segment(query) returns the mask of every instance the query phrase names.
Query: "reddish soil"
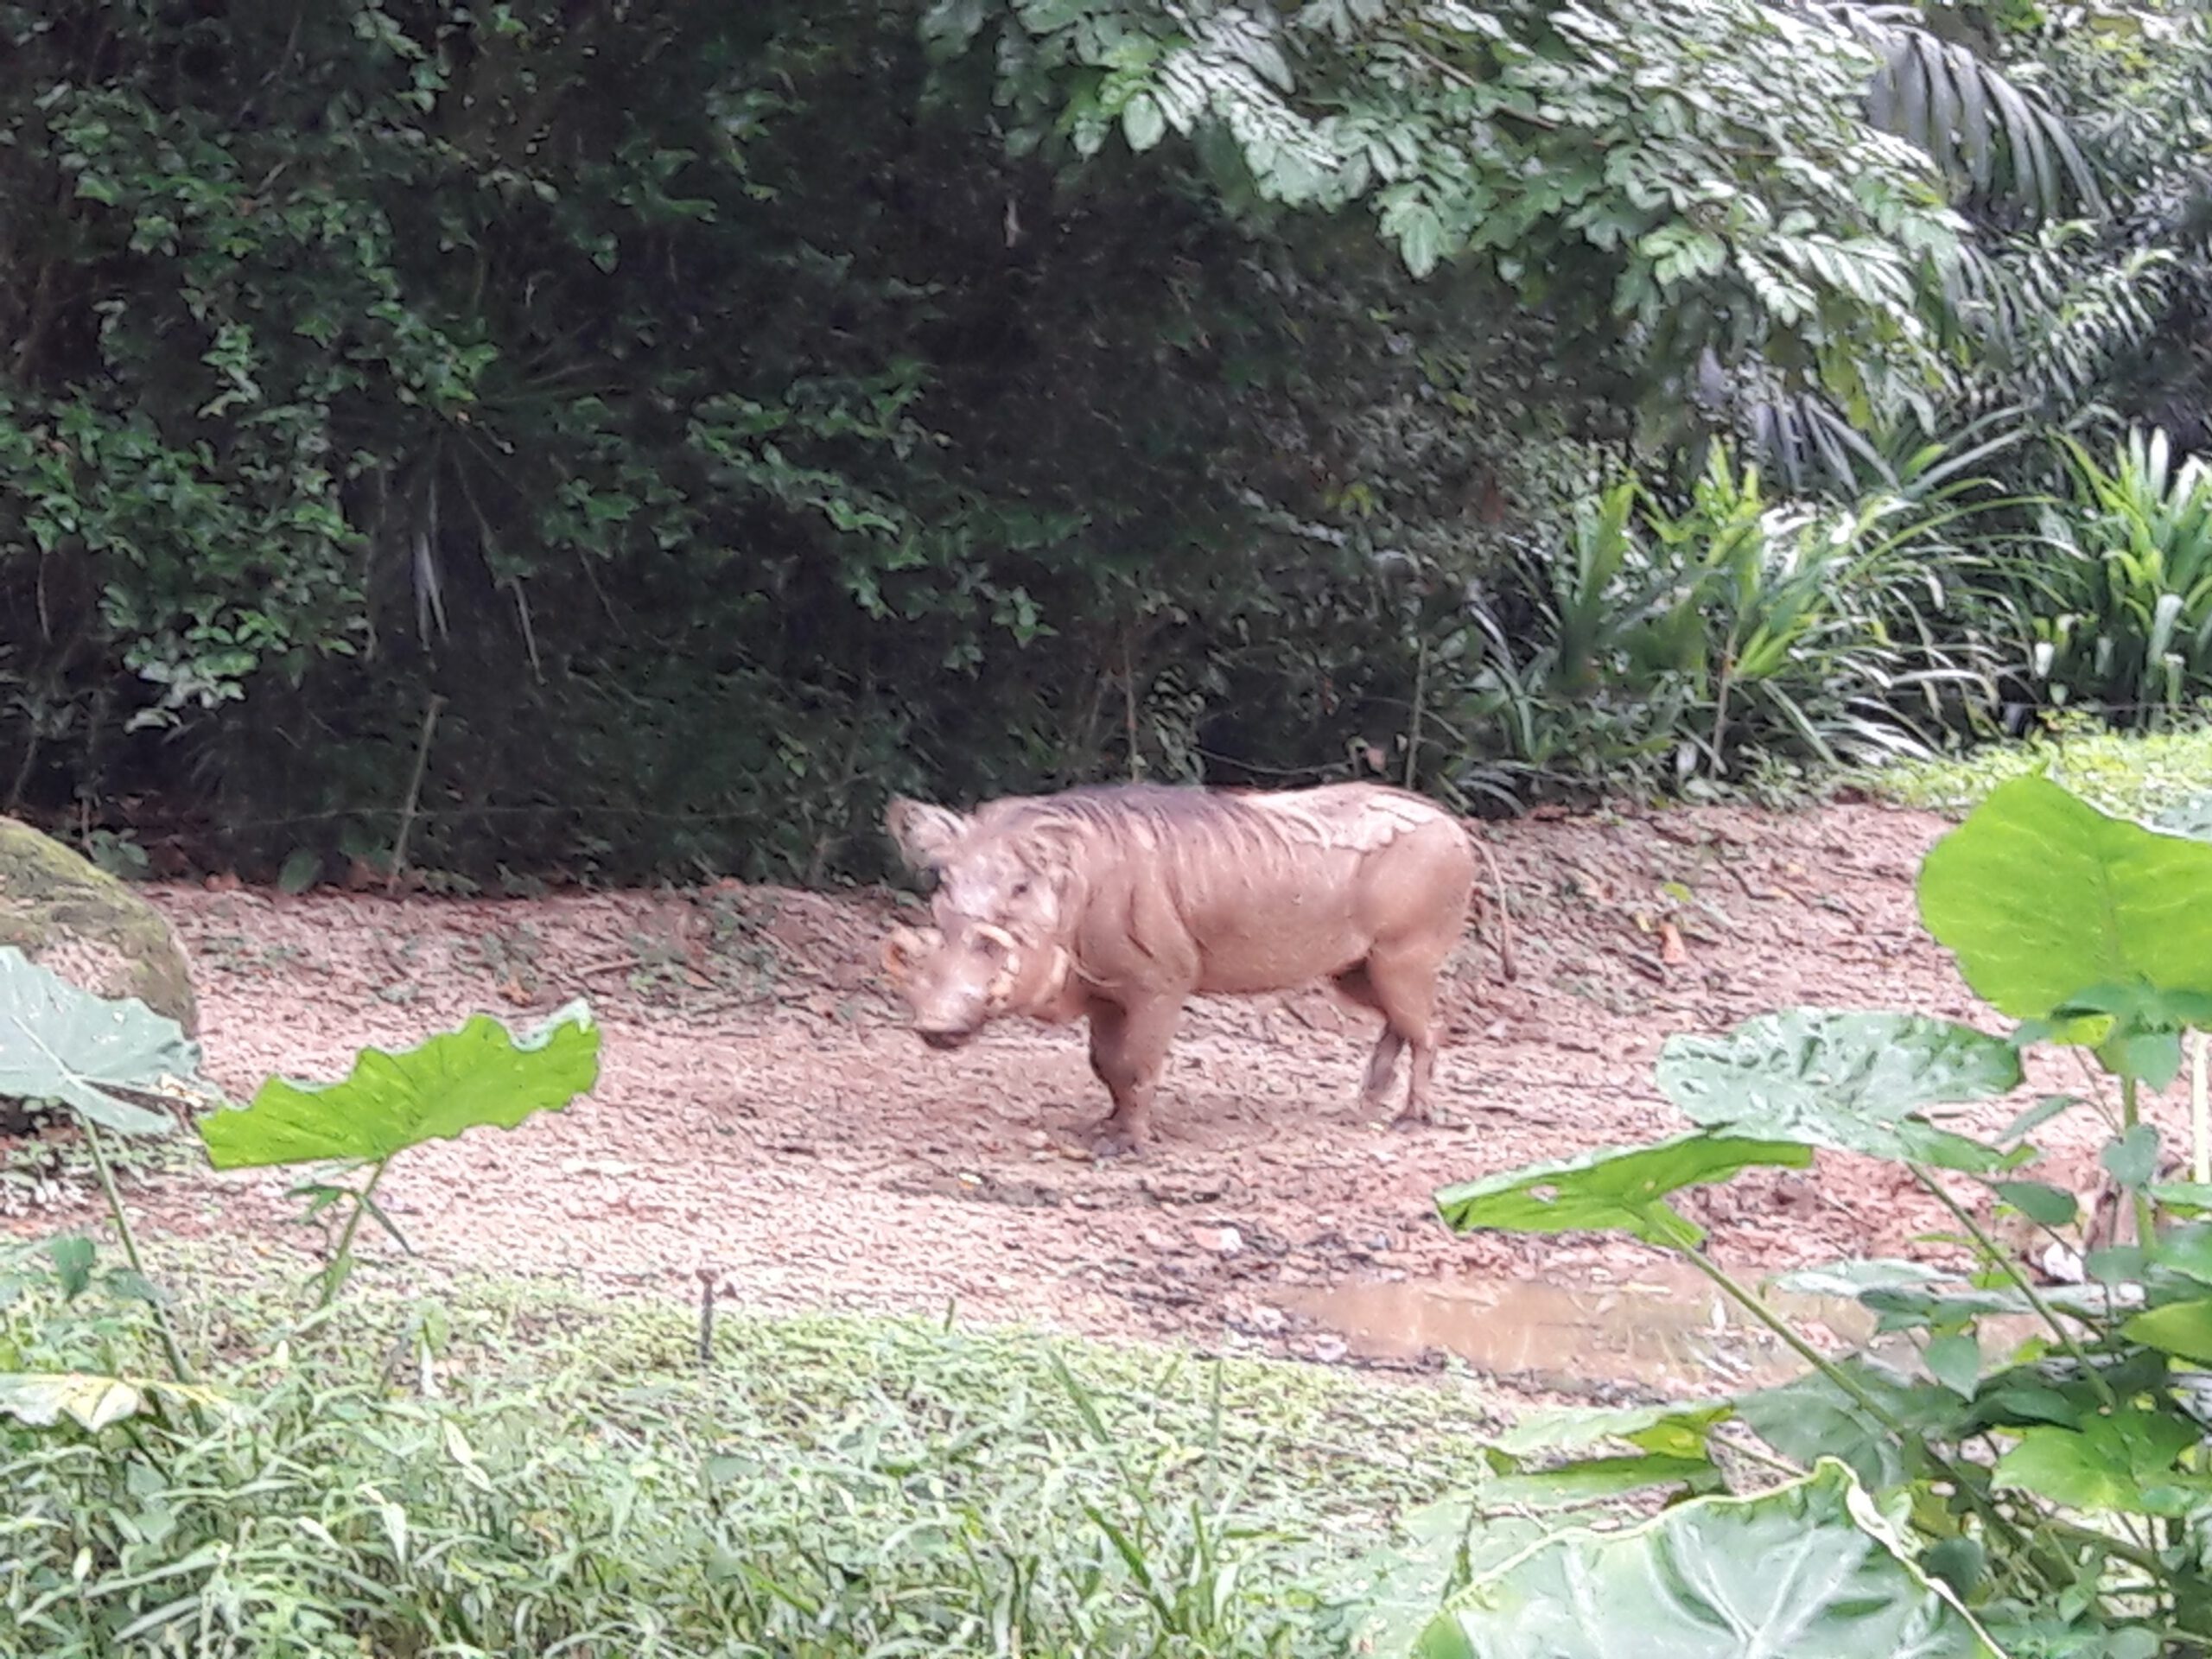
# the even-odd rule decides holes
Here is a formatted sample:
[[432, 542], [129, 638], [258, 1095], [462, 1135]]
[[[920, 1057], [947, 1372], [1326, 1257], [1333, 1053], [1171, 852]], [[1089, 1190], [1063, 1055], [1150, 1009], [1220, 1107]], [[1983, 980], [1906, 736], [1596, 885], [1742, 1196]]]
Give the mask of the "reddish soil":
[[[381, 1197], [427, 1263], [560, 1275], [601, 1288], [692, 1300], [707, 1269], [744, 1306], [917, 1311], [1040, 1322], [1096, 1336], [1179, 1336], [1209, 1345], [1337, 1358], [1344, 1344], [1277, 1306], [1297, 1288], [1360, 1278], [1536, 1275], [1568, 1282], [1618, 1281], [1651, 1259], [1616, 1240], [1450, 1236], [1430, 1199], [1441, 1184], [1685, 1128], [1651, 1082], [1661, 1042], [1789, 1004], [1921, 1009], [1996, 1027], [1916, 921], [1911, 880], [1941, 820], [1870, 804], [1847, 804], [1781, 818], [1731, 807], [1527, 820], [1491, 831], [1515, 913], [1520, 978], [1503, 984], [1489, 944], [1471, 938], [1447, 995], [1449, 1040], [1438, 1070], [1440, 1110], [1454, 1127], [1394, 1135], [1360, 1120], [1353, 1101], [1373, 1031], [1325, 995], [1194, 1004], [1172, 1058], [1147, 1157], [1094, 1163], [1080, 1135], [1105, 1111], [1077, 1028], [1003, 1024], [955, 1055], [931, 1052], [903, 1028], [877, 975], [875, 947], [900, 902], [882, 893], [837, 898], [737, 887], [503, 900], [153, 887], [195, 960], [210, 1071], [241, 1099], [270, 1071], [312, 1079], [342, 1076], [359, 1045], [403, 1046], [483, 1008], [524, 1025], [574, 995], [588, 995], [606, 1031], [600, 1088], [564, 1111], [409, 1153], [387, 1176]], [[1758, 1271], [1860, 1254], [1927, 1255], [1942, 1212], [1889, 1169], [1827, 1154], [1807, 1174], [1755, 1175], [1688, 1198], [1719, 1262]], [[159, 1180], [137, 1194], [158, 1233], [257, 1230], [293, 1211], [282, 1172]], [[2083, 1168], [2092, 1122], [2050, 1131], [2069, 1167]], [[41, 1232], [60, 1219], [48, 1208], [6, 1224]]]

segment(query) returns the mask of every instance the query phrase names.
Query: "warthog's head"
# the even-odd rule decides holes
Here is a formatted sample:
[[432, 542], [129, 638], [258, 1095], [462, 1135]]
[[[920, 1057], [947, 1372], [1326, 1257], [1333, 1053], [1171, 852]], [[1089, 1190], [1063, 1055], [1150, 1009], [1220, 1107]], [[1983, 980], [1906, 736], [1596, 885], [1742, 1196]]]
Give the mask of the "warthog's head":
[[988, 924], [970, 924], [947, 933], [938, 928], [895, 930], [883, 943], [883, 963], [887, 973], [908, 1003], [916, 1033], [931, 1047], [946, 1051], [962, 1046], [986, 1024], [1013, 1005], [1017, 983], [1020, 947], [1006, 931]]
[[932, 928], [896, 930], [883, 944], [883, 968], [910, 1007], [915, 1030], [932, 1048], [956, 1049], [1002, 1014], [1028, 1007], [1055, 993], [1068, 974], [1068, 955], [1057, 943], [1065, 880], [1063, 873], [1039, 870], [1014, 838], [978, 829], [974, 821], [942, 809], [901, 799], [893, 802], [886, 823], [910, 866], [938, 874]]

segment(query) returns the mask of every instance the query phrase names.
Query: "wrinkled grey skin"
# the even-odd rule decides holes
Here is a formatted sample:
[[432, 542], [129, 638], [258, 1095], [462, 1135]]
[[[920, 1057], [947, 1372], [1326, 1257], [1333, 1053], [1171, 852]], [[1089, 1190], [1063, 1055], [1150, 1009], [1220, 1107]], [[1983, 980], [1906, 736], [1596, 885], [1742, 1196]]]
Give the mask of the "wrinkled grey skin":
[[886, 823], [910, 866], [937, 874], [931, 929], [899, 929], [884, 943], [884, 968], [909, 1005], [915, 1030], [933, 1049], [957, 1049], [994, 1020], [1012, 1014], [1055, 1023], [1088, 1020], [1092, 1066], [1115, 1103], [1103, 1128], [1110, 1149], [1139, 1149], [1149, 1139], [1152, 1102], [1182, 1007], [1192, 995], [1249, 995], [1289, 989], [1319, 980], [1385, 1019], [1362, 1095], [1370, 1111], [1381, 1109], [1402, 1051], [1413, 1054], [1402, 1125], [1428, 1121], [1436, 976], [1467, 925], [1475, 855], [1458, 822], [1429, 802], [1375, 785], [1345, 785], [1259, 797], [1133, 785], [992, 802], [969, 816], [909, 801], [893, 802]]

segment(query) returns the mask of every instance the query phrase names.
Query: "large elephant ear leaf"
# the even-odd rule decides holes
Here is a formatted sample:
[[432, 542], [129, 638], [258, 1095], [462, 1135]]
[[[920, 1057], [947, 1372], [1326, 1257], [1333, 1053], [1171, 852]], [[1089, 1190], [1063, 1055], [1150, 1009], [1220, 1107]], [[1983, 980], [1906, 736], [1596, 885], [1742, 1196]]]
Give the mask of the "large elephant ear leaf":
[[1824, 1458], [1808, 1476], [1751, 1497], [1694, 1497], [1625, 1532], [1565, 1532], [1471, 1584], [1447, 1605], [1414, 1643], [1414, 1659], [1611, 1659], [1634, 1654], [1698, 1655], [1702, 1659], [1747, 1659], [1771, 1654], [1850, 1655], [1855, 1659], [2005, 1659], [1969, 1613], [1916, 1567], [1845, 1466]]
[[234, 1421], [245, 1414], [237, 1402], [217, 1389], [152, 1378], [133, 1378], [92, 1373], [40, 1373], [0, 1372], [0, 1414], [34, 1427], [53, 1427], [67, 1419], [88, 1432], [97, 1432], [113, 1423], [143, 1413], [156, 1402], [195, 1408], [224, 1421]]
[[1929, 852], [1916, 884], [1921, 914], [1932, 936], [1954, 954], [1967, 985], [1999, 1011], [2024, 1022], [2073, 1019], [2088, 1040], [2110, 1022], [2077, 1019], [2076, 1001], [2099, 988], [2139, 988], [2183, 1010], [2212, 995], [2212, 843], [2155, 830], [2102, 812], [2040, 775], [2002, 785]]
[[200, 1129], [215, 1167], [227, 1169], [329, 1160], [379, 1160], [429, 1139], [454, 1137], [481, 1124], [511, 1128], [537, 1110], [558, 1109], [594, 1086], [601, 1033], [582, 1001], [566, 1005], [531, 1034], [518, 1039], [499, 1022], [483, 1014], [404, 1052], [364, 1049], [347, 1078], [328, 1085], [302, 1084], [271, 1077], [245, 1109], [219, 1112], [200, 1122]]
[[1665, 1201], [1669, 1194], [1692, 1185], [1725, 1181], [1748, 1167], [1804, 1167], [1814, 1157], [1811, 1147], [1794, 1141], [1742, 1138], [1700, 1131], [1636, 1148], [1601, 1148], [1566, 1160], [1531, 1166], [1439, 1191], [1435, 1199], [1445, 1223], [1460, 1232], [1490, 1230], [1538, 1234], [1584, 1230], [1622, 1231], [1652, 1245], [1693, 1249], [1704, 1236], [1701, 1230]]
[[2019, 1053], [2011, 1042], [1948, 1020], [1894, 1014], [1796, 1009], [1753, 1018], [1719, 1038], [1679, 1035], [1667, 1042], [1656, 1069], [1660, 1089], [1693, 1120], [1711, 1129], [1739, 1135], [1790, 1138], [1838, 1150], [1979, 1167], [1999, 1166], [2004, 1155], [1936, 1128], [1923, 1116], [1926, 1108], [1999, 1098], [2020, 1086]]
[[200, 1050], [178, 1025], [134, 999], [105, 1000], [64, 980], [13, 947], [0, 947], [0, 1097], [60, 1103], [101, 1128], [128, 1135], [162, 1135], [175, 1127], [174, 1118], [127, 1098], [130, 1095], [200, 1099], [208, 1092], [199, 1081]]

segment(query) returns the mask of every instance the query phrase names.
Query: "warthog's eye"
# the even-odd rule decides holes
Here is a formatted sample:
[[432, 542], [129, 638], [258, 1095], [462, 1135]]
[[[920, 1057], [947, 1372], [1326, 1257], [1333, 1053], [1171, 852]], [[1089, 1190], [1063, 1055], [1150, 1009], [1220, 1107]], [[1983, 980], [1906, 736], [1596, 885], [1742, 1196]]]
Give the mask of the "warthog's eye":
[[1026, 896], [1030, 890], [1032, 884], [1029, 878], [1024, 877], [1015, 882], [1011, 890], [1011, 896], [1017, 899]]

